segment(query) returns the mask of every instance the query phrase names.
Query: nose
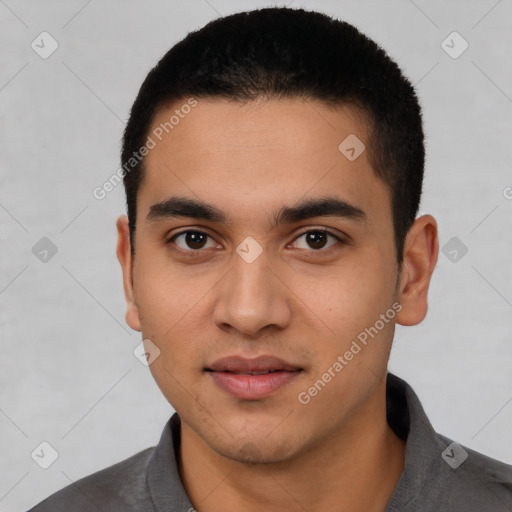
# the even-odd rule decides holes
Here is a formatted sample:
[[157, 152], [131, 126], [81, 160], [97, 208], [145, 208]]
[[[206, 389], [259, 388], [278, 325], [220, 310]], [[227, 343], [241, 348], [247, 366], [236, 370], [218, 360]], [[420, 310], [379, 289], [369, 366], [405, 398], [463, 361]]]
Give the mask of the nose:
[[279, 273], [277, 269], [272, 269], [264, 251], [255, 261], [249, 263], [236, 254], [232, 269], [227, 274], [216, 289], [218, 295], [215, 302], [213, 315], [215, 324], [223, 330], [233, 330], [247, 337], [257, 337], [261, 330], [269, 331], [273, 328], [279, 330], [284, 329], [290, 322], [292, 316], [289, 297], [289, 290], [278, 277]]

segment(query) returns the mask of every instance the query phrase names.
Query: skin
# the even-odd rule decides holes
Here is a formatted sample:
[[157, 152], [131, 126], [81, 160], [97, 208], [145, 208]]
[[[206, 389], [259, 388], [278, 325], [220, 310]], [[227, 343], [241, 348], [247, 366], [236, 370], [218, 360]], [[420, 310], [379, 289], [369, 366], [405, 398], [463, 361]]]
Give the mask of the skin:
[[[149, 367], [160, 389], [182, 419], [179, 469], [185, 487], [197, 511], [243, 510], [248, 511], [384, 511], [404, 468], [404, 444], [387, 425], [385, 413], [385, 375], [396, 323], [415, 326], [426, 316], [428, 285], [438, 257], [437, 221], [429, 214], [418, 217], [407, 236], [401, 273], [397, 267], [393, 232], [390, 191], [373, 173], [366, 150], [354, 161], [349, 161], [337, 147], [351, 133], [364, 142], [368, 139], [365, 120], [348, 106], [332, 108], [317, 100], [285, 99], [256, 100], [245, 104], [205, 98], [145, 157], [146, 171], [138, 196], [134, 260], [131, 255], [127, 217], [119, 217], [117, 255], [122, 267], [128, 324], [157, 346], [161, 353]], [[236, 355], [252, 358], [263, 354], [274, 355], [305, 370], [287, 386], [265, 399], [248, 401], [235, 398], [216, 386], [204, 368], [221, 357]], [[271, 227], [271, 212], [300, 201], [328, 195], [347, 201], [366, 212], [366, 222], [331, 216], [317, 217]], [[397, 301], [403, 309], [305, 406], [297, 398], [328, 370], [359, 333], [376, 322]], [[187, 218], [147, 219], [150, 208], [173, 194], [210, 203], [229, 216], [227, 224]], [[256, 239], [264, 252], [249, 264], [235, 250], [248, 235]], [[166, 244], [166, 240], [186, 228], [208, 234], [203, 248], [187, 245], [185, 236]], [[327, 235], [313, 246], [303, 232], [326, 230], [349, 242], [344, 244]], [[178, 105], [160, 110], [153, 125], [167, 121]]]

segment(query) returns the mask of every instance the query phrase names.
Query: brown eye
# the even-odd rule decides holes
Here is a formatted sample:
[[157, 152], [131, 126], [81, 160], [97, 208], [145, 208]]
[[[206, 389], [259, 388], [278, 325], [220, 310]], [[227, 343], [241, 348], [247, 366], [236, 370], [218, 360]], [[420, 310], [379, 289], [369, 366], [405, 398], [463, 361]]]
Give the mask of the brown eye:
[[179, 233], [173, 236], [168, 242], [174, 242], [179, 247], [184, 250], [197, 250], [205, 248], [208, 240], [210, 237], [205, 233], [197, 231], [184, 231], [186, 232]]
[[[316, 250], [327, 249], [339, 242], [340, 243], [344, 243], [341, 239], [335, 235], [327, 231], [323, 230], [311, 230], [301, 234], [294, 243], [296, 245], [298, 240], [303, 239], [306, 244], [302, 243], [302, 248], [301, 246], [295, 247], [301, 249], [312, 249]], [[329, 238], [334, 239], [334, 242], [327, 246]]]
[[327, 234], [323, 232], [316, 231], [314, 232], [310, 232], [305, 235], [306, 239], [306, 243], [315, 249], [320, 249], [324, 247], [327, 241]]

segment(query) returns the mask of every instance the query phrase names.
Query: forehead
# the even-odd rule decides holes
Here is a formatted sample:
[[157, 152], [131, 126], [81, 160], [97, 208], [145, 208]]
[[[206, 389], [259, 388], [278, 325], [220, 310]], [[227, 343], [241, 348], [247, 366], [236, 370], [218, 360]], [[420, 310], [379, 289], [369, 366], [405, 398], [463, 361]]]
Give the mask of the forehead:
[[152, 204], [161, 202], [171, 195], [185, 196], [216, 205], [230, 214], [237, 214], [255, 220], [261, 216], [261, 210], [276, 209], [283, 205], [318, 196], [335, 195], [378, 217], [391, 215], [388, 187], [376, 177], [369, 162], [368, 129], [361, 113], [350, 106], [331, 107], [317, 100], [286, 99], [256, 100], [244, 104], [217, 99], [198, 99], [194, 107], [184, 107], [193, 103], [186, 99], [158, 111], [149, 133], [154, 145], [145, 159], [145, 173], [138, 198], [140, 216], [146, 216]]

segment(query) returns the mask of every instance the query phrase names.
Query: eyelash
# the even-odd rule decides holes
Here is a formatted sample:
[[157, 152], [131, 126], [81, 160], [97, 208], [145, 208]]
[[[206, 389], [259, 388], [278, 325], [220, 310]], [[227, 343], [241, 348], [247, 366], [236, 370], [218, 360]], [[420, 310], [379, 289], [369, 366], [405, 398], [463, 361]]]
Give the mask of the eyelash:
[[[349, 243], [337, 235], [328, 230], [324, 229], [309, 229], [300, 233], [299, 233], [293, 241], [294, 242], [303, 236], [309, 233], [322, 233], [332, 237], [341, 245], [346, 245]], [[210, 238], [212, 238], [209, 234], [198, 230], [189, 229], [177, 233], [165, 241], [166, 246], [173, 243], [176, 238], [184, 234], [190, 233], [194, 233], [204, 235]], [[325, 254], [329, 253], [336, 248], [337, 244], [335, 244], [325, 249], [311, 249], [312, 252]], [[199, 254], [205, 251], [201, 249], [186, 249], [178, 248], [178, 250], [191, 254]], [[299, 250], [305, 250], [304, 248]]]

